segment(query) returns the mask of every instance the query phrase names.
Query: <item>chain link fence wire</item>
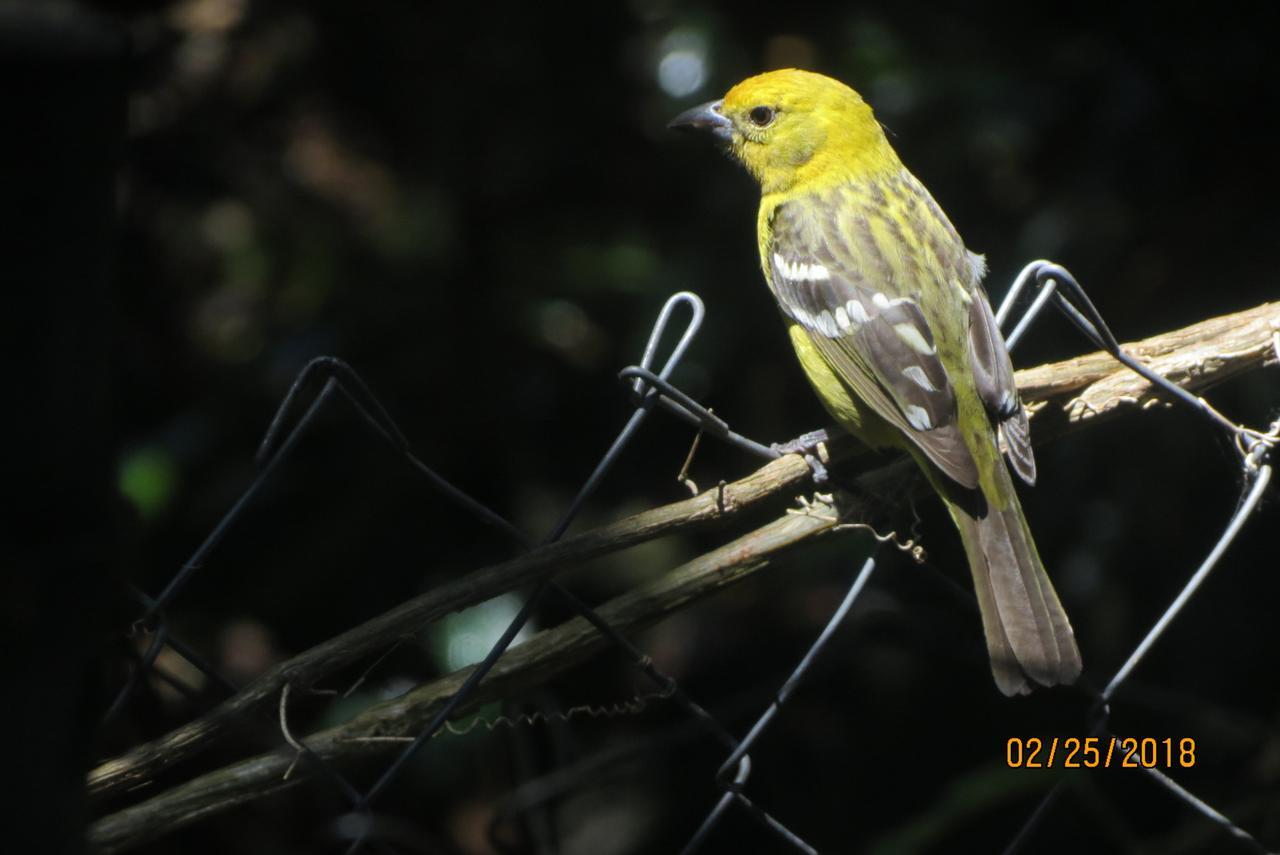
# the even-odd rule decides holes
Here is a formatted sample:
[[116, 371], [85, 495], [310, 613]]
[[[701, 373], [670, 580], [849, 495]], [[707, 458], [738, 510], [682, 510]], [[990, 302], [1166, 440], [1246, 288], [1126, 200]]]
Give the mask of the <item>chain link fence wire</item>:
[[[725, 422], [669, 382], [705, 318], [701, 299], [685, 291], [672, 296], [661, 310], [639, 362], [619, 373], [630, 389], [633, 411], [560, 518], [541, 539], [532, 538], [437, 473], [414, 453], [408, 440], [355, 371], [333, 356], [313, 359], [297, 377], [273, 419], [258, 452], [259, 473], [155, 598], [133, 589], [140, 613], [129, 634], [149, 639], [140, 654], [131, 644], [132, 667], [101, 718], [102, 727], [122, 716], [140, 685], [153, 676], [184, 692], [184, 682], [158, 665], [159, 654], [168, 649], [206, 677], [225, 699], [237, 689], [190, 646], [173, 634], [166, 612], [298, 444], [324, 406], [338, 397], [353, 407], [366, 427], [392, 448], [437, 491], [524, 550], [560, 540], [656, 408], [751, 456], [767, 461], [824, 436], [818, 431], [799, 445], [767, 446], [733, 432]], [[477, 725], [457, 729], [450, 721], [504, 655], [534, 612], [550, 598], [583, 618], [650, 682], [654, 689], [613, 710], [590, 707], [576, 708], [592, 716], [635, 711], [656, 700], [670, 702], [686, 716], [690, 730], [711, 736], [726, 752], [714, 779], [720, 793], [681, 851], [687, 855], [703, 850], [721, 825], [731, 820], [753, 822], [791, 851], [816, 853], [801, 829], [791, 828], [748, 794], [753, 772], [751, 753], [841, 627], [875, 571], [875, 557], [867, 556], [825, 626], [740, 739], [630, 640], [581, 599], [551, 578], [539, 581], [489, 650], [424, 728], [400, 747], [370, 786], [358, 789], [337, 767], [291, 733], [288, 723], [289, 682], [280, 692], [278, 728], [270, 736], [296, 751], [294, 764], [303, 763], [340, 795], [347, 809], [332, 826], [350, 854], [366, 850], [397, 853], [397, 824], [375, 813], [378, 801], [414, 758], [442, 731], [463, 733]], [[1006, 339], [1012, 350], [1048, 304], [1060, 310], [1088, 340], [1229, 435], [1238, 451], [1243, 491], [1238, 505], [1212, 550], [1107, 685], [1094, 693], [1092, 736], [1114, 738], [1109, 724], [1114, 696], [1217, 565], [1264, 496], [1272, 476], [1270, 456], [1280, 436], [1280, 419], [1265, 432], [1232, 423], [1212, 406], [1125, 353], [1076, 279], [1060, 265], [1036, 260], [1021, 272], [997, 313], [998, 324], [1006, 327], [1021, 293], [1032, 287], [1038, 293]], [[490, 823], [488, 837], [496, 850], [511, 851], [498, 830], [502, 822], [536, 810], [553, 795], [590, 782], [597, 766], [589, 763], [582, 768], [558, 770], [556, 781], [536, 780], [512, 793]], [[1155, 767], [1144, 771], [1170, 795], [1258, 852], [1268, 851], [1245, 830]], [[1066, 782], [1060, 778], [1016, 831], [1005, 853], [1026, 852], [1037, 828], [1062, 794]], [[680, 311], [688, 315], [669, 354], [657, 369], [662, 341], [671, 338]], [[487, 721], [487, 725], [532, 723], [536, 715]], [[268, 730], [258, 720], [244, 722], [249, 729]], [[539, 851], [555, 851], [544, 839]], [[1280, 358], [1279, 331], [1273, 343]], [[559, 717], [571, 721], [574, 708]]]

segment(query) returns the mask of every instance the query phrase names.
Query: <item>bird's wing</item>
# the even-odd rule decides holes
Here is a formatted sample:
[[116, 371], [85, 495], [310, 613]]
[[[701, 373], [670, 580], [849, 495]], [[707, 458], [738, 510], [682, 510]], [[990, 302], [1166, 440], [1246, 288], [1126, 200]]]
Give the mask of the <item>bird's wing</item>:
[[997, 424], [1002, 449], [1006, 454], [1013, 469], [1028, 484], [1035, 484], [1036, 472], [1026, 412], [1020, 400], [1013, 368], [1003, 337], [998, 328], [983, 285], [975, 281], [973, 285], [969, 327], [969, 359], [973, 369], [977, 391], [988, 412]]
[[955, 392], [938, 353], [934, 333], [919, 302], [919, 283], [897, 273], [894, 262], [874, 233], [885, 226], [871, 224], [872, 211], [836, 212], [807, 210], [791, 201], [775, 209], [766, 262], [771, 286], [783, 312], [806, 330], [816, 349], [857, 396], [897, 429], [953, 480], [969, 489], [978, 486], [978, 468], [958, 426]]

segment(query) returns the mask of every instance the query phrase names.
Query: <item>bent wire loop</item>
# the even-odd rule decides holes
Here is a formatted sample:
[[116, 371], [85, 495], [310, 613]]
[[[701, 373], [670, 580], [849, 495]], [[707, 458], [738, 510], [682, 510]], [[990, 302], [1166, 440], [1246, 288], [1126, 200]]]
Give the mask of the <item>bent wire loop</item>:
[[1189, 406], [1232, 435], [1241, 454], [1246, 456], [1258, 440], [1275, 445], [1276, 437], [1234, 423], [1220, 414], [1203, 399], [1194, 395], [1145, 365], [1124, 351], [1093, 303], [1073, 275], [1062, 266], [1046, 260], [1036, 260], [1025, 266], [1016, 278], [996, 314], [997, 325], [1003, 326], [1022, 291], [1030, 284], [1040, 290], [1033, 302], [1006, 339], [1006, 347], [1012, 351], [1031, 324], [1050, 300], [1094, 344], [1173, 398]]

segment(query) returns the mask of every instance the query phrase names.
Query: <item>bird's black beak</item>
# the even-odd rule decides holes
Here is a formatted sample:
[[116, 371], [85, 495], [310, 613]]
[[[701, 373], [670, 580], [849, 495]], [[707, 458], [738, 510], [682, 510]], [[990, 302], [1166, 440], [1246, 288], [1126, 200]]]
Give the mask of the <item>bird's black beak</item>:
[[732, 134], [732, 122], [721, 111], [723, 102], [718, 99], [682, 112], [668, 123], [668, 128], [680, 130], [696, 130], [708, 132], [723, 141], [730, 141]]

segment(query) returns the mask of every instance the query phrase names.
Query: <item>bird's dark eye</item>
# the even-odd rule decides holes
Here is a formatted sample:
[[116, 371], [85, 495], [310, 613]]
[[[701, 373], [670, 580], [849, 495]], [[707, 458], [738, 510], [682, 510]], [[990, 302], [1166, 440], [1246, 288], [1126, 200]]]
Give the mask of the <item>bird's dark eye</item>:
[[750, 120], [757, 126], [764, 127], [770, 124], [773, 120], [775, 116], [775, 112], [773, 108], [761, 105], [752, 108], [749, 114]]

